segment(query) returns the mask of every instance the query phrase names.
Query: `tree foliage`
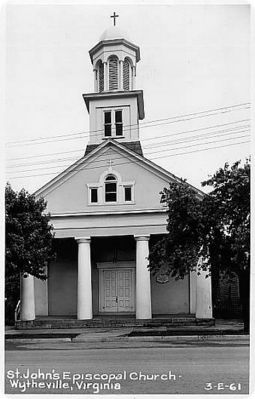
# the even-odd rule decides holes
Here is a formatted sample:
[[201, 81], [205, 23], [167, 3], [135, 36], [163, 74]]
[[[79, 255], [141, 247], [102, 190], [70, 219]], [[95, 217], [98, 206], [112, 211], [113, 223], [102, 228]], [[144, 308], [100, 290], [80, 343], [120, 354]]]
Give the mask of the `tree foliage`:
[[192, 271], [197, 263], [199, 250], [202, 244], [200, 234], [202, 219], [202, 214], [201, 199], [195, 191], [183, 180], [180, 182], [171, 182], [168, 188], [164, 188], [161, 194], [161, 201], [167, 205], [167, 226], [168, 234], [154, 245], [151, 249], [149, 258], [150, 264], [150, 268], [155, 274], [163, 272], [177, 278], [183, 278], [191, 269]]
[[13, 318], [13, 311], [19, 297], [19, 282], [21, 274], [28, 273], [40, 279], [46, 280], [45, 267], [54, 257], [52, 242], [53, 238], [52, 227], [49, 223], [49, 215], [44, 214], [46, 207], [46, 202], [42, 199], [36, 200], [34, 196], [30, 194], [23, 189], [19, 192], [15, 192], [8, 183], [5, 190], [6, 220], [6, 264], [5, 271], [6, 279], [5, 292], [7, 313], [11, 314]]
[[210, 267], [229, 274], [235, 272], [240, 276], [245, 271], [249, 270], [250, 246], [250, 163], [248, 159], [242, 167], [239, 160], [230, 167], [227, 163], [201, 185], [211, 187], [212, 191], [206, 195], [202, 195], [183, 180], [179, 182], [171, 182], [169, 188], [165, 188], [161, 194], [161, 201], [167, 205], [167, 226], [168, 234], [151, 248], [149, 259], [149, 266], [153, 273], [166, 273], [176, 278], [182, 278], [190, 271], [195, 269], [200, 255], [210, 262], [201, 264], [202, 268]]
[[210, 250], [210, 256], [212, 264], [216, 267], [230, 275], [234, 272], [239, 275], [249, 269], [250, 261], [250, 163], [248, 159], [242, 167], [239, 161], [230, 166], [226, 164], [221, 168], [211, 177], [202, 183], [203, 186], [209, 186], [213, 188], [209, 195], [205, 196], [203, 201], [205, 225], [205, 244]]
[[23, 189], [18, 193], [14, 191], [8, 183], [5, 191], [6, 211], [6, 270], [9, 276], [15, 276], [21, 273], [29, 273], [40, 279], [46, 279], [45, 267], [54, 257], [52, 245], [53, 236], [52, 231], [53, 227], [49, 223], [50, 217], [44, 213], [46, 206], [46, 202], [41, 198], [37, 201], [34, 196], [30, 194]]

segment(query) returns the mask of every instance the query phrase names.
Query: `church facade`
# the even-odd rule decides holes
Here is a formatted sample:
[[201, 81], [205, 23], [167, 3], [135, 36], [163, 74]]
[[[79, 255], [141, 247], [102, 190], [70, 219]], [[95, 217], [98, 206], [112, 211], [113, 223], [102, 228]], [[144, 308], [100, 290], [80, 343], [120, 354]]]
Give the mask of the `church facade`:
[[[139, 121], [144, 118], [143, 91], [135, 88], [136, 66], [140, 59], [140, 48], [134, 44], [117, 28], [113, 26], [105, 31], [98, 42], [89, 52], [94, 74], [94, 92], [83, 95], [90, 120], [90, 135], [84, 156], [36, 192], [36, 198], [43, 197], [47, 202], [47, 211], [50, 212], [55, 235], [56, 261], [50, 264], [47, 271], [48, 277], [47, 281], [41, 281], [31, 276], [22, 279], [21, 290], [21, 321], [30, 321], [42, 317], [75, 317], [79, 320], [89, 320], [101, 316], [118, 317], [129, 316], [140, 320], [169, 315], [192, 315], [199, 319], [212, 319], [211, 279], [193, 272], [182, 280], [178, 280], [165, 276], [153, 276], [148, 269], [149, 246], [166, 233], [166, 208], [160, 202], [160, 191], [172, 181], [178, 178], [143, 156], [142, 146], [139, 137]], [[198, 189], [198, 195], [203, 195]]]

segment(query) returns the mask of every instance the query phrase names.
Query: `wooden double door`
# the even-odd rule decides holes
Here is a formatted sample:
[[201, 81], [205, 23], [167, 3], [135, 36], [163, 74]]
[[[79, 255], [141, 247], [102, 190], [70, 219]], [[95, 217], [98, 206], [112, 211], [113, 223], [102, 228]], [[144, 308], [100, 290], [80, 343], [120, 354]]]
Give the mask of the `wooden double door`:
[[126, 268], [122, 267], [115, 269], [101, 269], [99, 277], [99, 308], [100, 312], [116, 313], [135, 312], [135, 268]]

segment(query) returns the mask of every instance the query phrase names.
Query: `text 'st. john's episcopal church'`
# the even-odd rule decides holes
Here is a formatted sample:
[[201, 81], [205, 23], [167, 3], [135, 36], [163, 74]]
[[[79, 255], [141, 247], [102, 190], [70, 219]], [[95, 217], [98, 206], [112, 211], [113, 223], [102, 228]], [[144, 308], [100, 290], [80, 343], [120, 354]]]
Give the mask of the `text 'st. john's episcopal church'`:
[[51, 215], [51, 222], [54, 227], [57, 258], [47, 269], [48, 279], [44, 282], [31, 276], [23, 278], [21, 286], [21, 322], [25, 326], [31, 326], [39, 320], [50, 320], [57, 316], [64, 319], [73, 318], [80, 320], [100, 319], [108, 315], [108, 319], [150, 319], [154, 317], [163, 319], [172, 316], [195, 317], [199, 319], [212, 319], [211, 286], [211, 279], [202, 274], [198, 276], [194, 271], [178, 282], [173, 278], [165, 279], [151, 275], [147, 267], [150, 242], [166, 233], [166, 210], [160, 202], [160, 191], [177, 177], [144, 157], [139, 137], [139, 121], [144, 118], [143, 90], [136, 89], [137, 64], [140, 59], [140, 49], [127, 38], [115, 25], [104, 32], [99, 41], [89, 52], [94, 74], [94, 92], [83, 95], [90, 121], [89, 141], [84, 156], [36, 192], [36, 198], [43, 197], [47, 202], [47, 210]]

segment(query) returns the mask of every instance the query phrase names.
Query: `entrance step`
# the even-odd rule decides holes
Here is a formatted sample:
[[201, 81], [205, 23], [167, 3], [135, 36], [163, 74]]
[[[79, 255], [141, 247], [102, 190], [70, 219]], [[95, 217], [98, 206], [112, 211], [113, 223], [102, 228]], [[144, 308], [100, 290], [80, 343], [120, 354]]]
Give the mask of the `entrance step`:
[[32, 321], [16, 321], [16, 329], [20, 330], [31, 329], [59, 329], [82, 328], [110, 328], [133, 327], [166, 327], [177, 328], [183, 326], [196, 326], [203, 325], [210, 326], [215, 324], [214, 319], [197, 319], [194, 317], [188, 315], [185, 317], [177, 317], [157, 318], [141, 320], [133, 318], [95, 318], [91, 320], [80, 320], [69, 318], [54, 318], [50, 317], [38, 318]]

